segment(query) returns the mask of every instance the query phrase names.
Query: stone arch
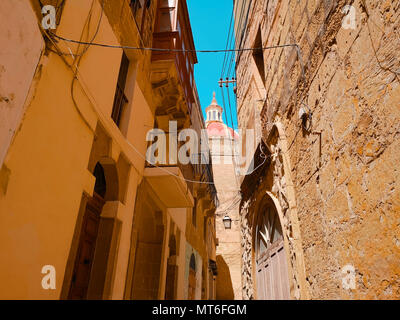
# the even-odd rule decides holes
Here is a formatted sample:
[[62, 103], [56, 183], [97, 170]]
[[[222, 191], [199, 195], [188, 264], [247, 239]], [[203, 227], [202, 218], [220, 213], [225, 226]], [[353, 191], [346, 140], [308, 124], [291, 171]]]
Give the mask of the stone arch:
[[107, 158], [102, 158], [96, 163], [96, 167], [99, 163], [103, 169], [104, 174], [107, 186], [107, 188], [104, 197], [105, 201], [118, 201], [119, 199], [120, 192], [119, 183], [119, 177], [117, 168], [117, 164], [111, 159]]
[[284, 126], [278, 117], [271, 129], [266, 143], [268, 148], [271, 153], [271, 168], [273, 176], [273, 183], [270, 191], [268, 190], [269, 195], [274, 201], [276, 207], [279, 208], [278, 212], [286, 235], [285, 240], [285, 245], [288, 249], [287, 253], [289, 256], [289, 266], [291, 281], [291, 296], [296, 299], [308, 299], [309, 296], [306, 284], [305, 269], [300, 229], [298, 217], [295, 190], [291, 173], [290, 154], [289, 154], [287, 137], [285, 133]]
[[102, 165], [107, 182], [108, 188], [105, 197], [104, 197], [106, 201], [119, 201], [124, 203], [126, 199], [127, 185], [128, 178], [131, 166], [123, 153], [119, 151], [119, 150], [104, 128], [99, 123], [96, 128], [95, 137], [93, 141], [87, 168], [92, 174], [98, 162]]

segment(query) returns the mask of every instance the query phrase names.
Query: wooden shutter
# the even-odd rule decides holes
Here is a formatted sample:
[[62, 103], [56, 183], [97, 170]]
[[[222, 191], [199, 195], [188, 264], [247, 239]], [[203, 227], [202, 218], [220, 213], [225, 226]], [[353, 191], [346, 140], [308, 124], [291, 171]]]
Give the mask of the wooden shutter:
[[125, 53], [123, 53], [121, 63], [118, 79], [115, 97], [113, 107], [112, 114], [111, 116], [115, 123], [119, 126], [124, 106], [125, 106], [128, 101], [125, 95], [125, 90], [127, 77], [129, 66], [129, 60]]

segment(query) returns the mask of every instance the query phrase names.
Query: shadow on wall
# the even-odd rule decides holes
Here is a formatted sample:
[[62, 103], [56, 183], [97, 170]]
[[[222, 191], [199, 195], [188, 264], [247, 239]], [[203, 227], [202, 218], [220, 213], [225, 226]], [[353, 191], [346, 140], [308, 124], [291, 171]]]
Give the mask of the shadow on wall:
[[225, 261], [221, 255], [216, 256], [216, 261], [218, 268], [218, 275], [216, 281], [216, 299], [219, 300], [234, 300], [234, 294], [231, 276], [229, 268]]

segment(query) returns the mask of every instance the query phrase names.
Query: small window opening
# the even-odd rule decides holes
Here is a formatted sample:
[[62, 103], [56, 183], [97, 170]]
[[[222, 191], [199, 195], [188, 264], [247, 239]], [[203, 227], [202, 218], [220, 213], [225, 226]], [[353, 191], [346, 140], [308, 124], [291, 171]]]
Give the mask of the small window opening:
[[257, 50], [253, 50], [253, 57], [257, 67], [260, 76], [264, 84], [265, 78], [265, 67], [264, 63], [263, 46], [261, 32], [261, 28], [259, 28], [255, 42], [253, 48]]
[[112, 118], [118, 127], [120, 125], [121, 117], [123, 110], [125, 106], [128, 102], [128, 100], [125, 94], [125, 89], [129, 66], [129, 60], [125, 53], [123, 53], [121, 63], [118, 79], [115, 97], [113, 107], [112, 114]]

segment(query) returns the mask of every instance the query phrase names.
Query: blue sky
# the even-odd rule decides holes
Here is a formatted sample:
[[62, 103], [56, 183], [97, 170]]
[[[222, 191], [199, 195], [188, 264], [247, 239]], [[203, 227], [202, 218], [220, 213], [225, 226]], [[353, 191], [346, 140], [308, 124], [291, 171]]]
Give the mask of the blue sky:
[[[188, 7], [195, 45], [197, 50], [212, 49], [225, 49], [226, 45], [233, 5], [233, 0], [187, 0]], [[224, 58], [224, 53], [197, 53], [198, 63], [195, 67], [195, 78], [202, 108], [204, 113], [205, 108], [211, 103], [213, 90], [216, 92], [218, 102], [222, 107], [223, 101], [221, 91], [218, 82], [221, 76], [221, 72]], [[226, 88], [224, 88], [225, 102], [225, 108], [228, 108], [227, 113], [229, 125], [231, 126], [231, 119], [228, 105]], [[236, 110], [232, 84], [230, 90], [230, 96], [233, 112]], [[233, 113], [233, 120], [236, 128], [236, 115]]]

